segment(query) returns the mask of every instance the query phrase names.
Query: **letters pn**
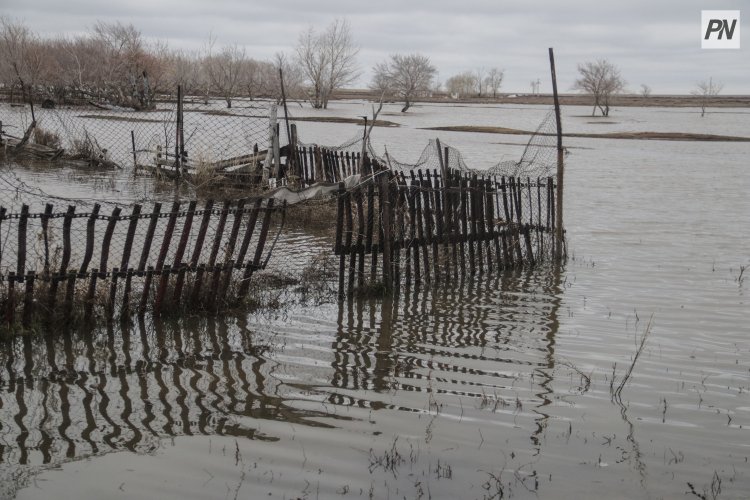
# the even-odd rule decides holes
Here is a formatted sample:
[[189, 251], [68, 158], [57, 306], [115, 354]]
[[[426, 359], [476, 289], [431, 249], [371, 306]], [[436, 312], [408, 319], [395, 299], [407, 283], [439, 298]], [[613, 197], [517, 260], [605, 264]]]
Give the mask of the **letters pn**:
[[737, 19], [732, 20], [731, 27], [726, 19], [725, 20], [715, 19], [710, 19], [707, 30], [703, 40], [708, 40], [712, 32], [718, 32], [718, 38], [720, 41], [725, 33], [728, 40], [731, 40], [733, 36], [737, 21]]

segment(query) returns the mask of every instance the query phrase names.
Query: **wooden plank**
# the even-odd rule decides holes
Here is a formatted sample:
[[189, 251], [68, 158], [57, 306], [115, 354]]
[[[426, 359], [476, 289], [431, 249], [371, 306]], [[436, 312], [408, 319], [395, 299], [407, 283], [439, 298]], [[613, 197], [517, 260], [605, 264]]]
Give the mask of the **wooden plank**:
[[327, 180], [325, 175], [325, 171], [323, 161], [323, 154], [320, 147], [314, 145], [313, 154], [314, 160], [315, 182], [319, 182]]
[[366, 253], [372, 252], [373, 246], [374, 213], [374, 183], [368, 183], [367, 188], [367, 223], [365, 241], [365, 249]]
[[200, 263], [197, 267], [194, 280], [190, 298], [190, 305], [194, 308], [198, 307], [200, 299], [202, 285], [203, 283], [203, 276], [205, 272], [206, 267], [204, 263]]
[[350, 257], [348, 286], [347, 287], [349, 296], [352, 295], [355, 279], [356, 252], [352, 249], [353, 229], [353, 217], [352, 212], [353, 208], [352, 201], [352, 196], [355, 194], [351, 191], [347, 193], [345, 204], [346, 223], [345, 242], [345, 249], [344, 253]]
[[392, 250], [393, 258], [393, 280], [396, 293], [400, 292], [401, 276], [401, 251], [403, 247], [404, 239], [405, 215], [403, 207], [405, 199], [403, 192], [403, 185], [399, 182], [396, 183], [396, 194], [393, 209], [393, 218], [395, 226], [393, 229], [393, 237], [394, 241]]
[[270, 225], [271, 217], [274, 211], [274, 199], [270, 198], [267, 202], [259, 236], [258, 242], [256, 246], [254, 258], [246, 264], [238, 294], [238, 298], [244, 298], [249, 290], [249, 286], [252, 275], [256, 269], [260, 269], [265, 245]]
[[154, 272], [154, 267], [149, 265], [145, 272], [145, 277], [144, 284], [141, 297], [139, 303], [138, 312], [139, 316], [143, 316], [147, 310], [147, 306], [150, 293], [151, 285]]
[[339, 301], [343, 300], [345, 296], [345, 272], [346, 252], [344, 248], [344, 221], [351, 219], [351, 215], [346, 213], [351, 207], [347, 202], [348, 194], [345, 189], [344, 183], [339, 183], [337, 203], [337, 220], [336, 241], [335, 243], [336, 249], [335, 253], [339, 255], [339, 278], [338, 297]]
[[221, 260], [225, 263], [232, 262], [232, 266], [225, 266], [224, 273], [224, 280], [225, 286], [220, 287], [220, 299], [225, 302], [225, 297], [233, 272], [235, 260], [233, 258], [240, 227], [244, 217], [244, 208], [247, 200], [243, 198], [238, 200], [234, 215], [234, 219], [228, 242], [225, 246], [225, 257]]
[[[2, 222], [6, 219], [6, 213], [7, 211], [5, 207], [0, 207], [0, 230], [2, 226]], [[2, 257], [3, 245], [0, 245], [0, 263], [2, 263]], [[0, 130], [2, 126], [2, 123], [0, 120]]]
[[536, 185], [537, 203], [537, 222], [536, 226], [537, 236], [537, 251], [538, 255], [543, 256], [543, 244], [544, 240], [541, 233], [542, 223], [542, 211], [541, 191], [542, 181], [540, 177], [537, 177]]
[[357, 273], [357, 279], [358, 287], [362, 288], [364, 284], [364, 276], [365, 272], [364, 268], [365, 254], [364, 241], [366, 229], [363, 202], [364, 193], [362, 189], [358, 188], [356, 192], [356, 199], [358, 218], [358, 231], [356, 244], [356, 248], [358, 252], [358, 261], [359, 265]]
[[[481, 234], [479, 229], [481, 225], [481, 215], [479, 212], [478, 193], [478, 180], [476, 174], [473, 174], [471, 178], [467, 180], [470, 187], [468, 195], [471, 221], [471, 229], [472, 233], [470, 241], [475, 250], [476, 262], [473, 266], [474, 268], [479, 267], [479, 274], [483, 273], [483, 258]], [[474, 257], [471, 261], [474, 262]]]
[[443, 203], [445, 200], [444, 190], [436, 171], [433, 171], [434, 186], [433, 191], [433, 198], [435, 209], [436, 241], [440, 247], [440, 252], [443, 255], [442, 266], [439, 258], [436, 264], [441, 270], [447, 270], [448, 264], [446, 238], [445, 240], [444, 226], [445, 216], [443, 210]]
[[114, 315], [114, 311], [116, 302], [117, 283], [119, 276], [119, 268], [113, 268], [112, 273], [112, 278], [110, 284], [110, 289], [109, 298], [107, 306], [107, 319], [111, 320]]
[[335, 240], [334, 249], [334, 255], [343, 255], [342, 243], [343, 233], [343, 226], [345, 218], [345, 205], [346, 191], [344, 183], [339, 183], [337, 195], [337, 215]]
[[[460, 208], [461, 228], [460, 247], [461, 269], [462, 275], [465, 275], [467, 255], [469, 260], [471, 275], [474, 271], [474, 265], [473, 261], [474, 255], [474, 249], [469, 238], [469, 229], [468, 194], [467, 181], [463, 178], [458, 179], [460, 190]], [[466, 248], [468, 245], [468, 253]]]
[[120, 269], [125, 270], [129, 269], [129, 263], [134, 239], [141, 210], [141, 204], [135, 204], [132, 208], [124, 247], [120, 267]]
[[181, 266], [189, 238], [197, 204], [197, 200], [191, 200], [185, 217], [180, 238], [173, 262], [172, 267], [177, 268]]
[[203, 214], [201, 223], [194, 247], [190, 263], [190, 268], [194, 270], [197, 268], [202, 251], [205, 238], [212, 214], [214, 200], [210, 199], [206, 201], [203, 211]]
[[421, 267], [427, 283], [431, 282], [431, 267], [429, 262], [428, 247], [426, 243], [426, 237], [424, 225], [424, 209], [422, 205], [422, 189], [414, 174], [414, 170], [410, 171], [414, 198], [416, 203], [415, 204], [417, 229], [418, 245], [422, 258], [422, 265]]
[[45, 210], [41, 218], [42, 231], [43, 235], [44, 255], [44, 260], [43, 275], [46, 280], [49, 276], [50, 269], [49, 256], [49, 235], [48, 233], [49, 219], [52, 213], [53, 205], [48, 202], [45, 207]]
[[392, 232], [391, 196], [388, 171], [379, 176], [382, 208], [383, 213], [382, 217], [383, 223], [383, 266], [384, 286], [387, 293], [391, 293], [393, 289], [393, 280], [391, 263], [392, 237]]
[[268, 234], [270, 227], [271, 218], [276, 209], [274, 207], [275, 201], [272, 197], [267, 200], [266, 208], [256, 249], [253, 261], [253, 267], [256, 269], [262, 269], [262, 261], [263, 253], [267, 239]]
[[159, 216], [161, 208], [161, 203], [156, 202], [154, 206], [153, 210], [150, 216], [150, 221], [145, 238], [141, 255], [138, 267], [138, 273], [142, 274], [146, 267], [148, 257]]
[[22, 280], [25, 274], [26, 258], [27, 232], [29, 213], [29, 206], [23, 203], [19, 219], [17, 254], [17, 266], [16, 273]]
[[109, 253], [112, 236], [121, 211], [121, 207], [115, 207], [112, 212], [111, 216], [106, 229], [102, 244], [99, 270], [100, 268], [100, 278], [105, 278], [107, 275]]
[[171, 276], [171, 266], [165, 263], [160, 271], [157, 267], [157, 271], [160, 275], [159, 283], [158, 285], [154, 303], [153, 315], [158, 318], [161, 314], [163, 302], [167, 290], [170, 274]]
[[554, 223], [555, 219], [554, 214], [554, 205], [553, 190], [552, 186], [551, 177], [548, 177], [547, 190], [548, 188], [547, 197], [547, 222], [546, 226], [554, 231]]
[[[401, 182], [405, 196], [404, 199], [408, 212], [408, 238], [405, 245], [406, 269], [406, 284], [410, 287], [417, 279], [418, 268], [419, 262], [418, 257], [418, 250], [415, 243], [416, 237], [416, 225], [415, 221], [416, 215], [415, 201], [412, 195], [412, 187], [407, 184], [404, 174], [400, 171]], [[412, 271], [415, 275], [414, 281], [412, 278]]]
[[314, 181], [314, 174], [311, 167], [312, 166], [311, 159], [308, 155], [308, 147], [303, 147], [301, 151], [302, 164], [303, 170], [303, 185], [306, 186], [312, 184]]
[[79, 270], [79, 277], [85, 277], [90, 262], [93, 254], [95, 235], [95, 225], [100, 208], [99, 203], [95, 204], [87, 222], [86, 247], [83, 260]]
[[235, 209], [234, 219], [229, 239], [225, 247], [225, 256], [224, 261], [230, 260], [233, 256], [241, 224], [244, 217], [244, 208], [247, 200], [243, 198], [238, 200], [237, 201], [237, 205]]
[[132, 278], [134, 274], [134, 270], [130, 267], [125, 274], [125, 283], [122, 300], [121, 319], [122, 321], [126, 321], [128, 317], [130, 309], [130, 294], [132, 283]]
[[262, 203], [262, 199], [258, 198], [255, 202], [250, 214], [243, 238], [238, 255], [236, 259], [236, 263], [243, 263], [245, 259], [254, 230], [257, 222], [258, 215], [260, 211]]
[[172, 206], [169, 217], [167, 226], [165, 230], [155, 268], [157, 272], [161, 272], [164, 266], [170, 247], [172, 238], [176, 224], [176, 220], [179, 215], [180, 201], [175, 201]]
[[172, 303], [178, 305], [181, 303], [182, 297], [182, 293], [184, 286], [185, 278], [187, 271], [188, 267], [186, 263], [180, 263], [178, 267], [178, 271], [173, 294]]
[[16, 274], [11, 271], [8, 275], [8, 296], [6, 304], [5, 313], [5, 323], [10, 327], [15, 321], [15, 309], [16, 305], [15, 302]]
[[[486, 193], [486, 205], [488, 224], [488, 232], [490, 244], [494, 246], [494, 259], [490, 261], [490, 267], [489, 271], [491, 272], [493, 262], [499, 270], [502, 266], [502, 260], [500, 245], [497, 232], [496, 231], [496, 222], [495, 207], [496, 195], [494, 178], [489, 176], [485, 185]], [[487, 253], [491, 253], [490, 249]]]
[[34, 310], [34, 287], [36, 275], [35, 276], [35, 271], [31, 270], [26, 274], [25, 281], [25, 291], [22, 320], [22, 326], [25, 328], [30, 328]]
[[[446, 168], [447, 177], [446, 177], [449, 187], [447, 191], [448, 195], [448, 226], [450, 233], [451, 249], [451, 253], [453, 264], [454, 278], [458, 276], [460, 267], [458, 248], [458, 241], [460, 237], [460, 186], [456, 181], [456, 174], [452, 171]], [[446, 161], [448, 154], [448, 150], [446, 147]]]
[[[377, 177], [372, 177], [372, 183], [373, 195], [372, 200], [373, 212], [373, 216], [377, 221], [377, 233], [378, 243], [372, 243], [371, 250], [371, 267], [370, 271], [371, 281], [375, 282], [377, 278], [378, 253], [382, 251], [383, 246], [382, 221], [380, 216], [382, 212], [382, 201], [379, 195], [379, 185], [378, 188], [378, 196], [375, 198], [375, 186], [377, 181]], [[377, 198], [377, 205], [374, 203]], [[373, 234], [373, 242], [375, 237]]]
[[173, 296], [173, 302], [178, 303], [180, 300], [182, 290], [184, 285], [185, 273], [187, 265], [183, 260], [190, 234], [197, 204], [196, 200], [192, 200], [189, 204], [186, 216], [184, 222], [180, 238], [173, 262], [172, 269], [178, 270]]
[[210, 271], [214, 269], [223, 236], [225, 225], [231, 205], [231, 200], [226, 200], [221, 211], [219, 220], [214, 239], [212, 248], [207, 266]]
[[430, 170], [426, 170], [424, 177], [420, 168], [419, 173], [420, 183], [422, 187], [423, 203], [425, 208], [426, 238], [426, 243], [430, 245], [432, 250], [432, 264], [433, 272], [436, 282], [440, 280], [439, 252], [437, 235], [435, 233], [435, 222], [433, 209], [437, 209], [437, 198], [435, 195], [435, 190], [432, 184], [431, 174]]

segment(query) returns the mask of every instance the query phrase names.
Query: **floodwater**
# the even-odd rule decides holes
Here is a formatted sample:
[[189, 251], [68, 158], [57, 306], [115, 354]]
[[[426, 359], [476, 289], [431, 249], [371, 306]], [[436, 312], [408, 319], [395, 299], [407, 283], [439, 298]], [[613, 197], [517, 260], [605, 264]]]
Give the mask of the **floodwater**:
[[[750, 175], [747, 170], [750, 143], [567, 139], [565, 217], [570, 258], [563, 266], [507, 271], [470, 280], [412, 287], [393, 300], [337, 302], [280, 291], [281, 308], [231, 317], [143, 323], [65, 335], [58, 332], [13, 340], [0, 350], [0, 495], [21, 498], [612, 498], [748, 498], [750, 494], [750, 269]], [[402, 123], [401, 128], [375, 129], [375, 138], [403, 161], [417, 158], [428, 138], [436, 137], [461, 150], [468, 164], [483, 167], [521, 155], [525, 136], [435, 132], [418, 127], [471, 124], [533, 129], [549, 110], [531, 106], [424, 106], [400, 118], [392, 105], [380, 117]], [[564, 129], [571, 131], [665, 131], [747, 135], [748, 110], [721, 110], [701, 118], [697, 110], [616, 108], [608, 119], [590, 119], [588, 108], [565, 108]], [[358, 132], [355, 125], [304, 123], [300, 126], [302, 140], [338, 143]], [[334, 103], [327, 112], [296, 109], [295, 113], [353, 117], [370, 109], [361, 103]], [[284, 237], [312, 254], [326, 248], [326, 239], [296, 231]], [[64, 189], [66, 175], [18, 171], [24, 179]], [[124, 174], [116, 174], [112, 189], [127, 190]], [[75, 193], [83, 192], [88, 181], [76, 180]], [[618, 399], [612, 395], [629, 372]], [[643, 349], [633, 366], [633, 359], [645, 334]]]

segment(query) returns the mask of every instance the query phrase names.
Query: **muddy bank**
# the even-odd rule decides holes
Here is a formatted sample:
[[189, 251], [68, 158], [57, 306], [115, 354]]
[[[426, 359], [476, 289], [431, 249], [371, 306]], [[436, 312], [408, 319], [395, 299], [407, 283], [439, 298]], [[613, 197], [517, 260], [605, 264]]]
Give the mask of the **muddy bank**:
[[[414, 102], [419, 103], [510, 104], [554, 105], [552, 94], [533, 95], [521, 93], [504, 93], [495, 97], [463, 97], [454, 99], [445, 93], [441, 92], [428, 97], [417, 98]], [[689, 95], [654, 95], [647, 97], [632, 94], [613, 96], [610, 107], [700, 107], [701, 97]], [[750, 96], [744, 95], [725, 95], [708, 98], [706, 105], [710, 108], [750, 108]], [[376, 101], [380, 99], [380, 95], [372, 91], [351, 89], [337, 91], [335, 99], [363, 99]], [[564, 94], [559, 97], [562, 106], [592, 106], [593, 101], [590, 95]]]
[[[681, 132], [657, 132], [645, 131], [643, 132], [624, 132], [600, 133], [564, 133], [564, 137], [583, 138], [609, 139], [650, 140], [693, 141], [734, 142], [750, 142], [750, 137], [729, 136], [710, 134], [687, 133]], [[513, 135], [532, 135], [536, 132], [526, 130], [501, 127], [475, 126], [445, 126], [443, 127], [428, 127], [423, 130], [432, 130], [462, 132], [487, 133]], [[541, 134], [539, 135], [552, 135], [554, 134]]]

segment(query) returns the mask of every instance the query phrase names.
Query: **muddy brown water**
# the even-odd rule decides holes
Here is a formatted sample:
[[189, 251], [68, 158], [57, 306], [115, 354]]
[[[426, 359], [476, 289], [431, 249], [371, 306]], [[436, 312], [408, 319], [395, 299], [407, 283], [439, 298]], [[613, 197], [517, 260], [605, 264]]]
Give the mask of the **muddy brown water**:
[[[750, 497], [750, 310], [748, 303], [750, 264], [750, 179], [746, 167], [750, 146], [746, 144], [572, 139], [566, 179], [566, 221], [570, 259], [561, 267], [548, 265], [405, 289], [397, 299], [337, 303], [291, 291], [280, 296], [283, 307], [238, 316], [136, 323], [131, 326], [18, 338], [0, 348], [0, 496], [25, 498], [739, 498]], [[701, 117], [664, 110], [654, 127], [657, 110], [629, 108], [619, 117], [633, 128], [669, 130], [699, 129]], [[298, 251], [313, 255], [326, 247], [326, 239], [296, 229], [284, 237]], [[645, 346], [618, 401], [611, 394], [629, 368], [641, 337], [648, 331]], [[736, 122], [706, 124], [706, 131], [744, 135], [736, 114], [726, 115]], [[416, 115], [413, 122], [446, 123], [456, 110], [445, 109], [439, 119]], [[465, 144], [494, 143], [498, 136], [469, 135]], [[522, 126], [542, 113], [529, 106], [529, 116], [507, 125]], [[496, 109], [470, 109], [487, 123]], [[400, 128], [417, 142], [427, 132]], [[585, 130], [587, 118], [581, 117], [569, 128]], [[513, 156], [521, 147], [503, 146], [502, 154]], [[461, 148], [460, 135], [450, 135], [451, 144]], [[429, 106], [416, 113], [437, 112]]]

